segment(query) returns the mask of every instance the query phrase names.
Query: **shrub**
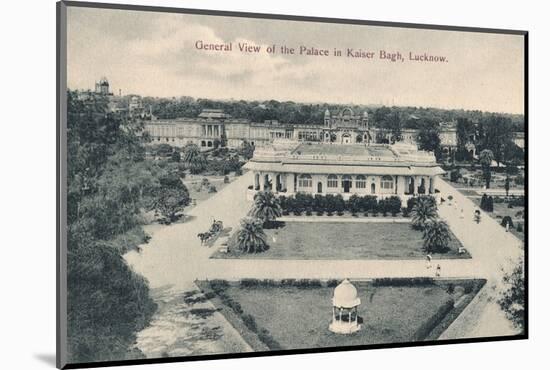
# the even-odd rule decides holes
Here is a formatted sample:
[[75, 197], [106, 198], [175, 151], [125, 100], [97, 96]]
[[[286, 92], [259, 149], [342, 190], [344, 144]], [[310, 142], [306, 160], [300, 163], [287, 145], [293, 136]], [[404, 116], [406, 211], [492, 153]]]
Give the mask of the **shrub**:
[[250, 330], [254, 332], [257, 332], [258, 328], [255, 320], [253, 316], [249, 314], [243, 314], [241, 317], [242, 320], [245, 326]]
[[415, 340], [420, 341], [427, 337], [447, 315], [451, 312], [454, 307], [454, 300], [450, 299], [444, 303], [429, 320], [424, 323], [416, 332], [414, 336]]
[[514, 227], [513, 221], [512, 220], [510, 216], [505, 216], [502, 218], [501, 225], [501, 226], [506, 227], [507, 223], [510, 229]]
[[235, 176], [241, 176], [243, 173], [241, 168], [240, 167], [236, 169], [235, 172]]
[[281, 286], [294, 286], [296, 281], [295, 279], [282, 279], [281, 282]]
[[305, 213], [307, 215], [305, 216], [310, 216], [312, 215], [312, 211], [311, 208], [308, 208]]
[[457, 169], [450, 171], [450, 181], [453, 182], [458, 182], [459, 179], [463, 177], [462, 176], [460, 172], [461, 171]]
[[327, 287], [335, 287], [339, 285], [339, 281], [335, 279], [331, 279], [327, 281]]
[[337, 215], [339, 216], [343, 216], [344, 214], [344, 212], [340, 210], [341, 211], [337, 211]]
[[426, 285], [430, 285], [434, 284], [434, 279], [430, 277], [414, 277], [412, 278], [377, 278], [373, 280], [372, 285], [375, 286], [411, 286]]
[[229, 287], [229, 283], [225, 280], [215, 279], [217, 280], [213, 280], [209, 281], [209, 285], [212, 290], [217, 293], [218, 292], [224, 291], [225, 289]]
[[210, 185], [208, 188], [208, 193], [216, 193], [217, 191], [216, 187], [214, 185]]
[[523, 231], [523, 225], [520, 223], [518, 223], [517, 226], [517, 232], [522, 233]]
[[316, 212], [317, 216], [321, 216], [325, 213], [324, 212], [323, 210], [319, 210]]
[[402, 205], [401, 199], [397, 196], [392, 196], [386, 200], [386, 205], [389, 212], [395, 217], [397, 213], [399, 213], [401, 209], [401, 203]]
[[224, 176], [224, 183], [226, 183], [226, 184], [230, 182], [229, 179], [229, 177], [228, 176]]
[[259, 339], [271, 350], [280, 350], [284, 348], [271, 336], [271, 335], [268, 330], [264, 329], [261, 329], [259, 333], [257, 333]]
[[245, 287], [247, 288], [252, 287], [256, 287], [260, 285], [261, 285], [261, 281], [257, 279], [251, 278], [244, 278], [246, 279], [241, 279], [240, 284], [241, 287]]

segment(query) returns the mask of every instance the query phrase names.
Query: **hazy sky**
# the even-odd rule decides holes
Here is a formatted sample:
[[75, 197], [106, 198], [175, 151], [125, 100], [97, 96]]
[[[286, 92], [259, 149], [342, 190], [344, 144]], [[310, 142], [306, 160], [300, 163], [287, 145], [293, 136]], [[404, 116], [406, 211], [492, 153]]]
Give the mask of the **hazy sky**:
[[[342, 103], [402, 105], [473, 109], [498, 112], [523, 113], [524, 68], [522, 36], [382, 27], [253, 19], [68, 7], [68, 87], [74, 89], [93, 89], [95, 81], [106, 75], [114, 92], [167, 97], [184, 95], [223, 99], [267, 99]], [[303, 46], [329, 50], [342, 49], [344, 57], [318, 57], [298, 55], [281, 55], [279, 48], [282, 44], [297, 48]], [[369, 50], [379, 56], [379, 51], [400, 52], [406, 60], [395, 62], [377, 59], [354, 59], [345, 56], [347, 48]], [[233, 52], [198, 51], [194, 45], [199, 39], [207, 43], [233, 43]], [[409, 53], [446, 56], [448, 63], [414, 62], [407, 60]], [[238, 52], [237, 43], [261, 45], [263, 49], [257, 55]], [[278, 47], [275, 54], [265, 53], [265, 48], [273, 43]]]

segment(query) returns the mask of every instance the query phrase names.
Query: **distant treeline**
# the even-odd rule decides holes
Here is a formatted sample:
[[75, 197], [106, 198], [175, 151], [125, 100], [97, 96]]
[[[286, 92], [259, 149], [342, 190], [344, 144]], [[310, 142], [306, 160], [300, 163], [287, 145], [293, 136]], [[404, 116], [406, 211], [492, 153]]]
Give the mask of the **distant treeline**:
[[[397, 116], [402, 128], [419, 128], [427, 122], [448, 122], [455, 121], [460, 118], [469, 120], [476, 123], [482, 121], [494, 113], [475, 110], [441, 109], [437, 108], [384, 106], [379, 107], [363, 105], [344, 105], [320, 103], [315, 104], [307, 103], [298, 103], [290, 101], [280, 102], [275, 100], [261, 101], [222, 101], [206, 99], [195, 99], [190, 97], [172, 98], [156, 98], [146, 97], [142, 99], [145, 106], [151, 106], [153, 114], [157, 117], [163, 119], [170, 119], [184, 117], [197, 117], [203, 109], [222, 109], [228, 114], [235, 118], [247, 119], [254, 122], [263, 122], [267, 120], [276, 120], [283, 123], [304, 124], [322, 124], [325, 110], [329, 109], [333, 114], [346, 107], [351, 107], [357, 115], [367, 110], [370, 117], [370, 123], [379, 127], [385, 127]], [[524, 131], [524, 116], [517, 114], [502, 114], [497, 115], [510, 119], [514, 131]]]

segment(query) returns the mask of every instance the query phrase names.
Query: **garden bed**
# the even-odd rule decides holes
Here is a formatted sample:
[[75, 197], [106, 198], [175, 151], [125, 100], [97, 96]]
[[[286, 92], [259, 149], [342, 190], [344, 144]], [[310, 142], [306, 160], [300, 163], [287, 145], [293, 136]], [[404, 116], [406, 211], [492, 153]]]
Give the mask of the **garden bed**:
[[361, 330], [351, 335], [334, 334], [327, 329], [332, 317], [331, 297], [337, 281], [302, 280], [264, 281], [250, 279], [229, 283], [224, 281], [198, 282], [199, 288], [210, 295], [212, 302], [251, 346], [256, 351], [362, 345], [430, 340], [437, 339], [475, 296], [484, 284], [485, 280], [458, 280], [406, 279], [379, 279], [353, 282], [357, 289], [361, 304], [357, 311], [363, 322]]
[[[364, 223], [351, 221], [343, 223], [319, 222], [286, 222], [277, 228], [264, 230], [268, 236], [267, 241], [270, 247], [267, 251], [255, 254], [246, 254], [240, 253], [235, 245], [235, 234], [228, 240], [229, 253], [215, 252], [211, 258], [275, 259], [292, 260], [308, 259], [317, 260], [331, 259], [336, 260], [381, 259], [425, 259], [426, 255], [422, 248], [423, 242], [422, 233], [412, 229], [409, 223]], [[458, 250], [461, 245], [460, 241], [451, 233], [450, 251], [443, 254], [433, 253], [432, 258], [439, 259], [472, 258], [468, 253], [458, 254]]]

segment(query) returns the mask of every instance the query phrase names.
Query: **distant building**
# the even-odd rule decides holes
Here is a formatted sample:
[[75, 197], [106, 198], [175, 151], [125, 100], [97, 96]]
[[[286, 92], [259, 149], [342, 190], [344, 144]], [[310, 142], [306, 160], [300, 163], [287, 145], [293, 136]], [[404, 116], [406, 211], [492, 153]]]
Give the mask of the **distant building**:
[[[352, 109], [346, 108], [333, 115], [329, 110], [325, 111], [323, 124], [316, 125], [283, 123], [273, 120], [257, 123], [244, 119], [236, 119], [218, 109], [205, 109], [195, 118], [158, 119], [145, 122], [145, 128], [155, 143], [166, 143], [180, 147], [193, 143], [204, 149], [208, 149], [223, 141], [229, 147], [240, 147], [245, 140], [258, 148], [270, 144], [275, 139], [290, 139], [305, 142], [320, 142], [338, 144], [369, 144], [375, 142], [377, 136], [383, 136], [389, 143], [391, 136], [391, 132], [370, 126], [368, 113], [355, 114]], [[452, 154], [457, 148], [456, 128], [447, 125], [440, 127], [441, 143], [444, 153]], [[416, 144], [417, 129], [402, 129], [402, 142], [409, 144]]]
[[109, 90], [109, 83], [106, 77], [102, 77], [99, 81], [95, 83], [95, 92], [96, 94], [107, 95], [112, 95]]

